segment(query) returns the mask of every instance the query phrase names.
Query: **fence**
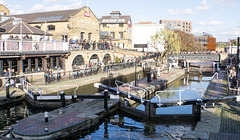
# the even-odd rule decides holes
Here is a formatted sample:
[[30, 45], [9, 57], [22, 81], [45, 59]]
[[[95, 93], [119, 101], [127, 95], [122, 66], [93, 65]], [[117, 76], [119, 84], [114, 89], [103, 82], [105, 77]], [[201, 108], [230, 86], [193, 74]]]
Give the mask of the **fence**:
[[68, 50], [68, 42], [51, 42], [47, 41], [47, 42], [38, 41], [34, 41], [16, 40], [1, 40], [0, 43], [0, 51], [38, 51], [55, 50]]

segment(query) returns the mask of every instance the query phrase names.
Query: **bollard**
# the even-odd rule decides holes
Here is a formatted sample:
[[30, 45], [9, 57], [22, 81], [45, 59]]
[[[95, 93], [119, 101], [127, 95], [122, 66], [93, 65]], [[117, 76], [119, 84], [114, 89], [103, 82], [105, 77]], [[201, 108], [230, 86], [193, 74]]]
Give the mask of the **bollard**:
[[147, 72], [147, 82], [151, 82], [151, 72]]
[[60, 94], [62, 103], [62, 107], [66, 107], [65, 95], [64, 91], [61, 91]]
[[46, 110], [44, 114], [45, 120], [45, 122], [48, 122], [48, 112]]
[[104, 109], [108, 112], [109, 111], [108, 108], [108, 90], [104, 90]]
[[10, 86], [7, 82], [6, 87], [6, 98], [9, 99], [10, 99], [10, 97], [9, 90]]

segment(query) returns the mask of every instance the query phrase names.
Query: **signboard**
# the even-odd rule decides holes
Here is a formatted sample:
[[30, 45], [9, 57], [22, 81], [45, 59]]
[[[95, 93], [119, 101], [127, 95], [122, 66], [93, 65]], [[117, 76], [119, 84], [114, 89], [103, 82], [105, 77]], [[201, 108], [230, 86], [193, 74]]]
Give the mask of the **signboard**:
[[85, 18], [86, 17], [90, 17], [90, 14], [88, 13], [84, 13]]

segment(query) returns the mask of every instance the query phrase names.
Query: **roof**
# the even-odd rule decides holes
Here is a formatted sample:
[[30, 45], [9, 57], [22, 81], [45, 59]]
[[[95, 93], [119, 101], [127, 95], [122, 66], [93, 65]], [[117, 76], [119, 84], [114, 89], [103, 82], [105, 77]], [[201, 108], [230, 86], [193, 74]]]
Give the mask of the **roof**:
[[[86, 6], [81, 7], [83, 8], [77, 9], [66, 10], [52, 11], [44, 12], [32, 13], [16, 15], [10, 15], [13, 17], [22, 18], [23, 20], [24, 21], [28, 23], [41, 23], [46, 21], [47, 22], [59, 22], [69, 21], [69, 17], [72, 16], [73, 16], [85, 8]], [[89, 9], [91, 10], [90, 7]]]
[[[18, 23], [14, 24], [13, 25], [14, 20], [11, 21], [7, 23], [0, 27], [5, 30], [5, 32], [1, 32], [0, 34], [20, 34], [21, 30], [22, 32], [22, 34], [37, 35], [45, 35], [45, 33], [44, 31], [30, 25], [25, 22], [21, 22], [23, 23], [21, 24], [20, 20]], [[48, 33], [46, 35], [51, 36], [53, 35]], [[22, 27], [20, 26], [22, 25]], [[22, 28], [22, 30], [20, 29]]]
[[130, 20], [128, 19], [131, 19], [131, 16], [129, 15], [121, 15], [118, 17], [105, 16], [101, 16], [103, 17], [99, 20], [101, 24], [104, 23], [126, 23]]

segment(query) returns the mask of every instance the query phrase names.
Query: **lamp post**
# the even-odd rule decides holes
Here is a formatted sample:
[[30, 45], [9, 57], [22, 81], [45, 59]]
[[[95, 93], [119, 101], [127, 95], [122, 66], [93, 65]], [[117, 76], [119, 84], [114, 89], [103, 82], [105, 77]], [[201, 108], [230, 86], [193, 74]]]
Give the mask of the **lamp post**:
[[136, 63], [137, 63], [135, 58], [135, 86], [137, 86], [137, 79], [136, 74], [137, 68]]

